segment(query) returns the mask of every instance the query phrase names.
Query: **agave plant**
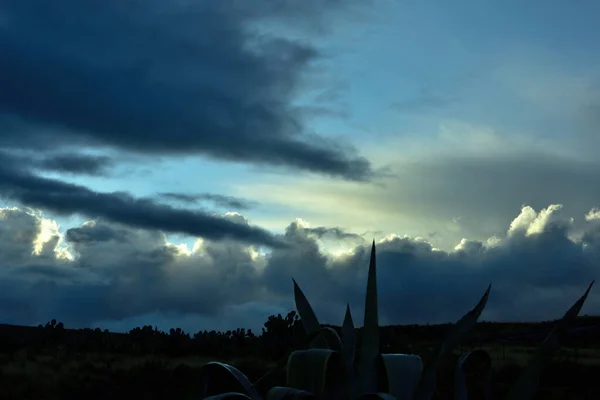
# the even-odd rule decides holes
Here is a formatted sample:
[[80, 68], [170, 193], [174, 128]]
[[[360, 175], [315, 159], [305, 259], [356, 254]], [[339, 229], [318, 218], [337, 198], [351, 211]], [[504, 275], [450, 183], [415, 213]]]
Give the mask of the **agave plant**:
[[[426, 363], [416, 354], [380, 354], [377, 294], [375, 241], [373, 242], [369, 266], [363, 328], [361, 332], [360, 348], [356, 357], [357, 330], [354, 325], [349, 305], [347, 305], [340, 336], [334, 329], [321, 326], [310, 304], [297, 283], [293, 279], [295, 302], [297, 310], [310, 341], [310, 349], [293, 351], [287, 359], [286, 372], [286, 386], [275, 386], [266, 393], [266, 400], [306, 399], [347, 400], [365, 400], [371, 398], [390, 400], [430, 400], [435, 391], [437, 369], [476, 324], [488, 300], [491, 288], [491, 283], [478, 303], [452, 326], [445, 340], [436, 347]], [[584, 293], [567, 312], [554, 329], [544, 341], [511, 390], [508, 399], [512, 400], [531, 399], [535, 393], [543, 366], [556, 352], [567, 325], [576, 318], [594, 282], [592, 282]], [[263, 400], [257, 389], [239, 370], [226, 364], [211, 362], [202, 369], [203, 397], [213, 400], [231, 398]], [[467, 400], [467, 378], [474, 369], [483, 374], [481, 383], [485, 397], [490, 397], [491, 359], [483, 349], [460, 356], [455, 373], [455, 399]]]

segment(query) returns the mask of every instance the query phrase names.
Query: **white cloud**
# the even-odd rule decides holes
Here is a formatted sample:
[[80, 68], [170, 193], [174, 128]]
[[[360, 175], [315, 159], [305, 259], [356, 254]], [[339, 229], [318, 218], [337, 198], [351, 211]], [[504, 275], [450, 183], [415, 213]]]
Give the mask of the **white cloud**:
[[[267, 208], [285, 204], [287, 209], [274, 220], [268, 213], [250, 212], [252, 219], [258, 224], [277, 230], [276, 222], [282, 222], [283, 215], [293, 216], [301, 215], [315, 224], [326, 226], [340, 226], [354, 232], [362, 232], [375, 229], [381, 231], [377, 238], [392, 233], [429, 236], [434, 246], [449, 251], [464, 237], [484, 240], [490, 236], [506, 234], [506, 223], [523, 204], [539, 209], [551, 202], [565, 205], [564, 213], [581, 216], [595, 206], [600, 195], [600, 184], [596, 177], [600, 165], [596, 162], [584, 162], [539, 151], [526, 151], [518, 147], [511, 153], [508, 145], [504, 150], [491, 154], [477, 155], [473, 152], [433, 149], [428, 153], [417, 153], [414, 159], [402, 159], [393, 164], [391, 171], [396, 176], [382, 179], [378, 183], [365, 185], [314, 178], [289, 180], [274, 178], [251, 184], [241, 182], [232, 185], [230, 189], [235, 195], [261, 202]], [[575, 233], [581, 229], [581, 218], [574, 221]]]
[[600, 220], [600, 209], [596, 208], [593, 208], [587, 215], [586, 213], [585, 220], [588, 221], [595, 221]]

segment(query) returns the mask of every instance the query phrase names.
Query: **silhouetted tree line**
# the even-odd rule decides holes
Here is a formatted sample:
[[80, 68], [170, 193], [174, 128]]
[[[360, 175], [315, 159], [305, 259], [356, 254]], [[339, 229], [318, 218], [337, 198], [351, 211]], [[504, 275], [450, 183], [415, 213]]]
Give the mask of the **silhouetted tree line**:
[[[252, 330], [241, 328], [224, 332], [205, 330], [190, 334], [179, 328], [171, 328], [167, 333], [151, 326], [136, 327], [126, 334], [97, 329], [66, 329], [63, 323], [53, 320], [36, 328], [5, 325], [0, 328], [0, 351], [4, 353], [13, 352], [25, 347], [39, 351], [60, 349], [67, 353], [106, 353], [136, 355], [163, 355], [172, 357], [193, 355], [219, 358], [242, 357], [256, 357], [266, 360], [279, 360], [292, 350], [306, 348], [308, 344], [307, 336], [295, 311], [291, 311], [286, 315], [271, 315], [263, 325], [262, 332], [257, 335]], [[450, 324], [432, 325], [385, 326], [380, 329], [382, 353], [420, 353], [422, 349], [417, 347], [437, 343], [445, 336]], [[553, 322], [531, 324], [480, 322], [465, 345], [475, 345], [510, 340], [515, 343], [536, 345], [553, 326]], [[568, 336], [565, 345], [596, 346], [600, 325], [598, 317], [582, 317], [573, 329], [573, 334]], [[332, 328], [341, 334], [339, 326], [324, 325]]]
[[301, 348], [305, 335], [296, 312], [292, 311], [286, 315], [271, 315], [264, 324], [261, 333], [257, 335], [252, 330], [240, 328], [223, 332], [212, 330], [204, 330], [192, 334], [185, 332], [180, 328], [171, 328], [167, 333], [151, 326], [137, 327], [124, 334], [98, 329], [66, 329], [63, 323], [53, 320], [36, 328], [5, 325], [0, 328], [0, 352], [7, 353], [17, 351], [22, 348], [41, 351], [59, 348], [68, 353], [92, 353], [96, 352], [135, 355], [164, 355], [173, 357], [195, 355], [211, 357], [241, 357], [250, 356], [276, 360], [287, 354], [288, 350]]

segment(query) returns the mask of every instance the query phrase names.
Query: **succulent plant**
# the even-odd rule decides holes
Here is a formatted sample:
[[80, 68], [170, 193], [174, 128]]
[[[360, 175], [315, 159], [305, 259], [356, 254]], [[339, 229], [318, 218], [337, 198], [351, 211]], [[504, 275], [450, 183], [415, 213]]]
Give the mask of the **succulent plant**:
[[[293, 351], [287, 359], [286, 372], [286, 387], [279, 386], [271, 388], [266, 395], [266, 400], [324, 399], [329, 400], [405, 399], [430, 400], [435, 392], [436, 372], [440, 365], [453, 351], [475, 325], [487, 303], [491, 289], [490, 285], [474, 308], [457, 321], [451, 328], [445, 340], [436, 347], [426, 363], [416, 354], [380, 354], [377, 294], [375, 241], [373, 242], [370, 256], [363, 328], [361, 332], [360, 347], [356, 358], [357, 331], [354, 325], [349, 305], [347, 306], [340, 337], [334, 329], [321, 326], [309, 302], [295, 280], [293, 280], [296, 308], [310, 340], [310, 349]], [[535, 393], [543, 366], [555, 353], [566, 328], [577, 316], [592, 287], [593, 281], [584, 293], [567, 312], [541, 345], [509, 393], [508, 400], [531, 399]], [[226, 364], [211, 362], [202, 369], [203, 397], [212, 400], [231, 398], [259, 400], [263, 399], [256, 389], [240, 371]], [[490, 395], [491, 359], [483, 349], [462, 355], [458, 361], [455, 374], [455, 399], [467, 400], [467, 377], [472, 377], [474, 371], [479, 372], [483, 393], [488, 399]]]

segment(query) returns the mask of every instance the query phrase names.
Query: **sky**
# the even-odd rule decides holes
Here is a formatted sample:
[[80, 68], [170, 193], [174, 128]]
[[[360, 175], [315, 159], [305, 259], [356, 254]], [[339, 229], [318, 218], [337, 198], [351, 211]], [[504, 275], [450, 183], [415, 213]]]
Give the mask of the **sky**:
[[[189, 332], [244, 327], [259, 331], [268, 316], [294, 309], [292, 277], [299, 283], [323, 323], [341, 324], [346, 302], [361, 326], [370, 243], [375, 240], [377, 247], [380, 320], [382, 324], [441, 323], [456, 320], [472, 307], [492, 282], [492, 292], [482, 320], [535, 321], [559, 318], [600, 274], [600, 138], [599, 3], [594, 1], [494, 1], [294, 0], [80, 1], [5, 0], [0, 5], [0, 255], [0, 323], [36, 325], [55, 318], [69, 327], [100, 327], [122, 332], [147, 323], [166, 330], [178, 326]], [[600, 314], [600, 296], [591, 292], [582, 313]]]

